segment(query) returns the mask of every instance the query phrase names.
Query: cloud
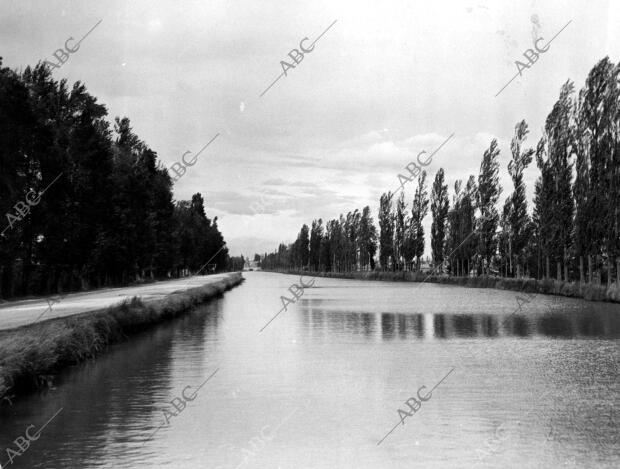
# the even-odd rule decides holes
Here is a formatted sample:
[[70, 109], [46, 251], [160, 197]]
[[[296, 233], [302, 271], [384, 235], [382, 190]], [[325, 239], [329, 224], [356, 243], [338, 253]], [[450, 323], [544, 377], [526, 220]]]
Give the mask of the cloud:
[[[275, 249], [279, 241], [294, 238], [301, 225], [319, 217], [332, 218], [368, 204], [376, 217], [379, 195], [398, 186], [397, 174], [422, 151], [431, 152], [454, 131], [455, 137], [436, 153], [427, 169], [429, 180], [443, 167], [449, 184], [477, 173], [483, 153], [495, 135], [500, 143], [502, 198], [513, 189], [505, 167], [510, 158], [509, 142], [516, 122], [525, 118], [533, 131], [528, 142], [533, 147], [562, 83], [569, 77], [580, 86], [593, 64], [603, 56], [619, 57], [620, 43], [609, 6], [569, 1], [569, 6], [553, 2], [530, 4], [472, 2], [429, 3], [422, 6], [407, 0], [394, 0], [388, 9], [371, 0], [272, 3], [243, 0], [236, 2], [187, 0], [182, 10], [170, 2], [112, 0], [95, 4], [73, 2], [63, 18], [55, 2], [42, 2], [34, 9], [30, 2], [0, 2], [0, 40], [5, 47], [3, 66], [19, 67], [47, 57], [71, 35], [77, 37], [102, 17], [103, 21], [55, 76], [73, 83], [80, 79], [113, 116], [128, 116], [136, 133], [158, 154], [168, 168], [187, 150], [197, 151], [217, 133], [221, 134], [173, 188], [177, 201], [200, 191], [207, 198], [207, 210], [218, 214], [227, 240], [245, 237], [245, 241], [270, 239]], [[553, 43], [553, 48], [497, 99], [492, 96], [516, 72], [514, 62], [531, 44], [531, 34], [552, 36], [563, 23], [567, 10], [581, 19]], [[259, 93], [282, 71], [279, 63], [301, 38], [316, 36], [335, 19], [339, 20], [308, 56], [261, 99]], [[529, 195], [537, 172], [534, 162], [525, 173]], [[410, 203], [413, 182], [404, 190]]]
[[284, 179], [278, 178], [274, 178], [262, 182], [263, 185], [284, 185], [289, 184]]
[[215, 191], [206, 193], [208, 206], [226, 214], [241, 215], [247, 215], [252, 216], [258, 213], [269, 214], [276, 214], [280, 211], [274, 205], [273, 200], [266, 200], [266, 193], [261, 193], [257, 198], [257, 194], [228, 191]]

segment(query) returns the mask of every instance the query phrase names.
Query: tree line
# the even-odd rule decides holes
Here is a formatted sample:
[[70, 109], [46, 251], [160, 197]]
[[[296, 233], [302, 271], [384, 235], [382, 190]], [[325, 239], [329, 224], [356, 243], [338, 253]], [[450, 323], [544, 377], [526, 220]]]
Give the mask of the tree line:
[[106, 120], [107, 110], [79, 81], [70, 86], [65, 79], [57, 81], [52, 78], [50, 68], [40, 63], [19, 73], [3, 66], [0, 57], [0, 215], [3, 221], [0, 243], [0, 297], [48, 293], [130, 283], [147, 279], [174, 277], [198, 271], [213, 256], [205, 270], [221, 270], [227, 267], [229, 258], [224, 239], [217, 226], [217, 217], [210, 219], [206, 215], [203, 197], [197, 192], [190, 201], [173, 201], [171, 178], [154, 151], [133, 132], [128, 118], [115, 118], [113, 125]]
[[[582, 89], [575, 94], [574, 83], [569, 80], [562, 86], [557, 100], [546, 119], [541, 138], [533, 147], [527, 144], [529, 129], [524, 120], [516, 124], [510, 144], [511, 158], [507, 168], [512, 184], [511, 191], [498, 208], [503, 189], [499, 183], [499, 146], [494, 138], [483, 154], [478, 175], [456, 181], [450, 198], [443, 167], [438, 170], [429, 189], [425, 170], [418, 175], [416, 189], [409, 209], [403, 191], [397, 199], [391, 192], [380, 195], [377, 231], [368, 207], [327, 222], [323, 231], [322, 219], [313, 221], [310, 229], [304, 223], [295, 242], [290, 245], [280, 244], [276, 252], [263, 255], [261, 267], [269, 269], [307, 269], [315, 271], [388, 270], [420, 270], [426, 242], [423, 221], [430, 211], [432, 219], [430, 238], [431, 266], [445, 274], [461, 276], [491, 274], [513, 277], [555, 278], [567, 281], [612, 282], [615, 275], [620, 284], [620, 68], [605, 57], [592, 68]], [[540, 173], [534, 185], [533, 210], [529, 215], [523, 172], [534, 160]], [[374, 257], [378, 250], [378, 266]]]

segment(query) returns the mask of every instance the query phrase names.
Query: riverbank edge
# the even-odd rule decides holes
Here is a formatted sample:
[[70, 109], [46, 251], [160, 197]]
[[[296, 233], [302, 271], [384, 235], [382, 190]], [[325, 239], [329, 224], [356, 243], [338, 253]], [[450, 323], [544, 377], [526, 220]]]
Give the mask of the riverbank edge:
[[245, 281], [240, 271], [216, 282], [167, 295], [164, 299], [144, 302], [138, 298], [134, 297], [120, 304], [102, 309], [60, 318], [55, 318], [31, 325], [0, 331], [0, 404], [11, 403], [11, 399], [52, 385], [54, 376], [62, 370], [102, 354], [108, 346], [125, 340], [131, 336], [144, 331], [155, 325], [186, 314], [197, 306], [219, 296]]
[[608, 289], [606, 285], [582, 284], [575, 282], [567, 282], [550, 279], [539, 280], [529, 278], [523, 279], [496, 277], [467, 277], [429, 276], [423, 273], [413, 272], [356, 271], [352, 272], [317, 272], [279, 269], [277, 270], [263, 270], [267, 272], [272, 272], [305, 276], [361, 280], [390, 281], [423, 282], [454, 285], [472, 288], [490, 288], [528, 293], [532, 293], [580, 298], [590, 301], [602, 301], [620, 303], [620, 287], [616, 284], [612, 284]]

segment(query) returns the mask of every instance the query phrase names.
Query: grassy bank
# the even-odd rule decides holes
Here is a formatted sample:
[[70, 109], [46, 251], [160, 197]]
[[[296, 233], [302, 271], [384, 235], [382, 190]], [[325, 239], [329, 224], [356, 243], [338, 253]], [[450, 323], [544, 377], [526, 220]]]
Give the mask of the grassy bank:
[[156, 324], [179, 316], [188, 312], [198, 305], [221, 294], [244, 281], [241, 273], [234, 273], [218, 282], [204, 286], [170, 294], [163, 300], [146, 302], [134, 298], [121, 304], [98, 311], [84, 313], [68, 317], [52, 319], [36, 324], [0, 332], [0, 400], [12, 396], [18, 396], [49, 385], [53, 380], [53, 376], [65, 367], [77, 364], [102, 353], [108, 345], [125, 340], [128, 336], [142, 331]]
[[584, 284], [577, 282], [566, 282], [549, 279], [545, 280], [505, 278], [499, 277], [455, 277], [436, 275], [429, 276], [423, 273], [411, 272], [358, 271], [352, 272], [303, 272], [294, 270], [278, 271], [279, 272], [299, 275], [336, 278], [366, 280], [420, 282], [448, 284], [474, 288], [492, 288], [530, 293], [556, 295], [579, 298], [595, 301], [620, 302], [620, 289], [617, 284], [612, 284], [609, 289], [606, 285]]

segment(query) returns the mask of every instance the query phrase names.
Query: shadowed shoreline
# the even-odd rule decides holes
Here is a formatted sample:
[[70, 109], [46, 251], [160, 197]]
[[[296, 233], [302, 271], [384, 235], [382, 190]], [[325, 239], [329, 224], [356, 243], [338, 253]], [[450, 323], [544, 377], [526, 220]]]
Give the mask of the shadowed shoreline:
[[375, 271], [327, 272], [315, 272], [295, 270], [279, 270], [263, 269], [264, 271], [270, 272], [319, 277], [379, 281], [402, 281], [418, 283], [422, 282], [446, 284], [474, 288], [490, 288], [528, 293], [532, 293], [580, 298], [591, 301], [604, 301], [616, 303], [620, 303], [620, 286], [614, 283], [609, 288], [605, 285], [588, 284], [576, 282], [568, 282], [549, 279], [540, 280], [529, 278], [520, 279], [514, 278], [479, 276], [481, 277], [461, 277], [430, 275], [420, 272], [413, 272], [399, 271], [395, 272]]

